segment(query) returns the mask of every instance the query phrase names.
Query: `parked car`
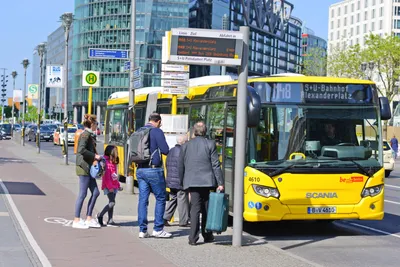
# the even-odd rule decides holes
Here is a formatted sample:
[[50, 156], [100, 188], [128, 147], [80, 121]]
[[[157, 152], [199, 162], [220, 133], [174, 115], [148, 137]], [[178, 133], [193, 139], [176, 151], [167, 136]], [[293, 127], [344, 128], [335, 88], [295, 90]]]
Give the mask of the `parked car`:
[[16, 132], [20, 132], [21, 130], [21, 125], [19, 124], [14, 124], [14, 131]]
[[385, 177], [389, 177], [391, 172], [394, 170], [395, 165], [395, 161], [393, 155], [394, 155], [394, 151], [393, 150], [388, 142], [384, 140], [383, 143], [383, 155], [384, 161]]
[[0, 127], [1, 135], [7, 139], [11, 139], [11, 124], [0, 124]]

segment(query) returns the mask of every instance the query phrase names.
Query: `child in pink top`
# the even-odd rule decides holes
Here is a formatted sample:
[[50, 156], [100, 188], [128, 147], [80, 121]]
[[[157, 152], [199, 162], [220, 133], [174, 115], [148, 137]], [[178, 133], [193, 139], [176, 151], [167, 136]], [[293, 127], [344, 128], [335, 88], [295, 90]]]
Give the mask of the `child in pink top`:
[[[119, 160], [117, 147], [112, 145], [108, 145], [105, 150], [104, 157], [106, 161], [106, 165], [104, 174], [102, 178], [102, 189], [107, 196], [109, 200], [109, 202], [104, 208], [97, 216], [98, 221], [101, 226], [117, 226], [113, 220], [113, 213], [115, 204], [115, 200], [117, 192], [121, 190], [120, 184], [118, 180], [117, 167]], [[108, 213], [108, 221], [106, 225], [104, 225], [103, 221], [103, 217], [107, 211]]]

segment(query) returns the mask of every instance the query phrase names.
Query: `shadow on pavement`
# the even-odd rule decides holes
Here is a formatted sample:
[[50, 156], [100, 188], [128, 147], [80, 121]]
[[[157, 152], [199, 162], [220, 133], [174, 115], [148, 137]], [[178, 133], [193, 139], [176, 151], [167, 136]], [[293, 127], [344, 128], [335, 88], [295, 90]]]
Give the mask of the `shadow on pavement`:
[[[3, 183], [11, 195], [32, 195], [45, 196], [46, 194], [41, 190], [33, 183], [27, 182], [11, 182], [3, 181]], [[0, 187], [0, 194], [4, 194], [4, 193]]]
[[0, 157], [0, 165], [4, 164], [13, 163], [17, 164], [28, 163], [33, 163], [19, 158], [12, 158]]

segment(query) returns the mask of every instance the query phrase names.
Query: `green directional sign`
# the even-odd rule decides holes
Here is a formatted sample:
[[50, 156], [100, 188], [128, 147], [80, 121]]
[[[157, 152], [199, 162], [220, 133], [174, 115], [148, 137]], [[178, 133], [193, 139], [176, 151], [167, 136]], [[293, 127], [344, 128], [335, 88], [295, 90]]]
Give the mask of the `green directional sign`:
[[91, 71], [83, 71], [82, 80], [82, 86], [95, 87], [99, 87], [100, 85], [100, 74], [99, 72]]

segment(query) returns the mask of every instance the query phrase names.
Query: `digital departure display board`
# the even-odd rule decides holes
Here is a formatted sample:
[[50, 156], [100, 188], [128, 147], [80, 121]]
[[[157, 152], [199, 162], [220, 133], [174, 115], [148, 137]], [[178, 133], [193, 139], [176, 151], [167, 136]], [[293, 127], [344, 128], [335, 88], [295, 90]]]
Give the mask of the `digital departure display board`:
[[232, 66], [237, 66], [241, 65], [243, 45], [243, 34], [235, 31], [209, 30], [207, 29], [172, 29], [170, 36], [170, 54], [168, 59], [168, 63], [207, 65]]

